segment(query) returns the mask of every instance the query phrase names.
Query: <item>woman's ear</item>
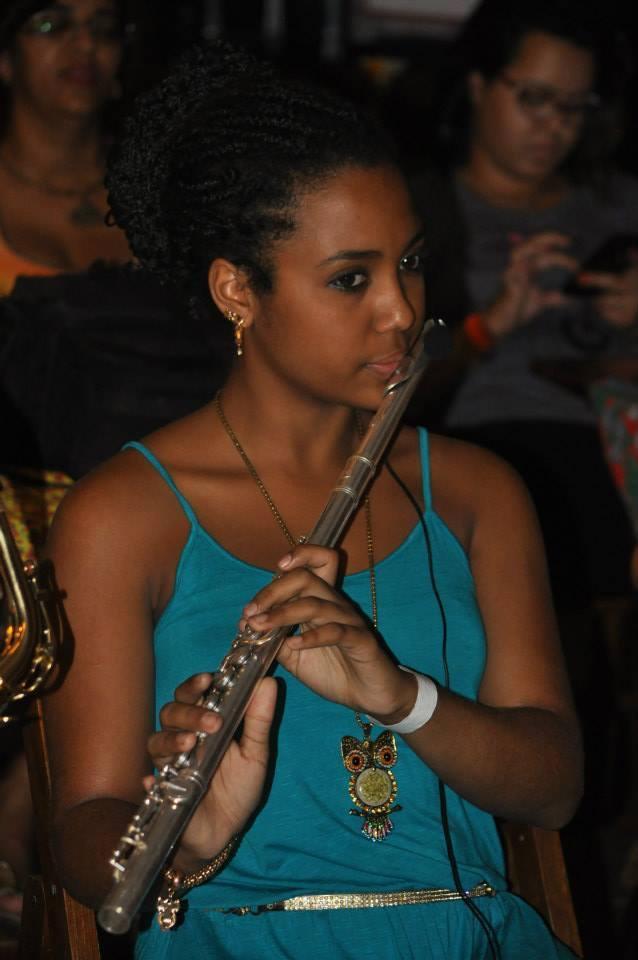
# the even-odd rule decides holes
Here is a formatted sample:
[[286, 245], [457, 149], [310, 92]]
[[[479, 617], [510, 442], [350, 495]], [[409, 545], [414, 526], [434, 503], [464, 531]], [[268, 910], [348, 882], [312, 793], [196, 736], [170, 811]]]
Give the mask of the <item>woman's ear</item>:
[[473, 107], [480, 107], [485, 92], [486, 84], [484, 76], [477, 71], [472, 71], [467, 78], [467, 89], [469, 100]]
[[246, 272], [225, 259], [217, 257], [210, 265], [208, 276], [208, 284], [211, 297], [218, 308], [224, 315], [233, 314], [242, 319], [244, 328], [250, 326], [253, 321], [256, 304], [256, 299]]

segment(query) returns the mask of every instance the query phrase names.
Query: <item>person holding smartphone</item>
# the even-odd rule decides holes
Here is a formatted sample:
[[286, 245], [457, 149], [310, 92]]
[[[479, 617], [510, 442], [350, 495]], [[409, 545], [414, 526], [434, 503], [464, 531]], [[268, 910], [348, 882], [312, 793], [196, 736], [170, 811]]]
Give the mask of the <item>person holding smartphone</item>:
[[[484, 0], [467, 23], [458, 45], [463, 59], [463, 116], [460, 107], [446, 118], [448, 143], [454, 140], [456, 165], [452, 176], [427, 173], [413, 182], [415, 200], [430, 225], [428, 275], [431, 305], [455, 330], [455, 349], [428, 383], [438, 391], [439, 414], [447, 429], [489, 446], [512, 461], [529, 483], [541, 515], [557, 607], [566, 611], [581, 609], [594, 597], [622, 595], [631, 590], [630, 561], [635, 542], [624, 509], [607, 470], [597, 432], [596, 416], [585, 390], [586, 378], [632, 368], [627, 359], [637, 352], [638, 280], [638, 239], [638, 182], [617, 172], [603, 175], [614, 143], [604, 94], [610, 85], [599, 24], [568, 1], [508, 4], [498, 0]], [[612, 237], [625, 243], [619, 261], [586, 264]], [[448, 387], [446, 408], [441, 410], [441, 379]], [[423, 409], [431, 415], [429, 397], [423, 397]]]
[[[609, 159], [617, 140], [604, 31], [598, 18], [569, 0], [522, 1], [484, 0], [471, 16], [458, 43], [460, 85], [452, 93], [443, 128], [453, 161], [441, 173], [425, 172], [413, 181], [414, 196], [428, 227], [427, 279], [430, 310], [446, 319], [454, 334], [452, 351], [432, 366], [415, 417], [431, 422], [435, 412], [448, 433], [477, 442], [507, 458], [525, 478], [539, 512], [568, 662], [584, 724], [590, 769], [579, 833], [567, 838], [574, 892], [583, 922], [586, 953], [607, 952], [611, 931], [604, 919], [604, 901], [592, 902], [584, 882], [598, 853], [592, 847], [601, 817], [622, 808], [623, 798], [611, 794], [608, 757], [616, 755], [608, 733], [615, 692], [606, 686], [600, 660], [606, 649], [599, 633], [601, 612], [632, 596], [631, 565], [636, 543], [629, 518], [609, 471], [599, 434], [597, 414], [587, 392], [590, 380], [610, 374], [635, 376], [638, 369], [638, 243], [638, 182], [610, 169]], [[610, 243], [615, 256], [605, 262]]]

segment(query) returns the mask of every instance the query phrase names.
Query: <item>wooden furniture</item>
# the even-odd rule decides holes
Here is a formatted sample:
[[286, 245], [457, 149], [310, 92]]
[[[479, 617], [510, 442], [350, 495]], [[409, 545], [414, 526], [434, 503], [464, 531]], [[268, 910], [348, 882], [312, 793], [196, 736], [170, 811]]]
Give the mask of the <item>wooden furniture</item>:
[[582, 948], [563, 856], [559, 832], [504, 821], [500, 826], [506, 855], [508, 874], [512, 890], [538, 911], [558, 938], [571, 948], [577, 956], [582, 957]]
[[40, 875], [29, 877], [25, 889], [19, 946], [17, 960], [133, 960], [133, 941], [127, 937], [112, 937], [98, 930], [93, 911], [77, 901], [64, 889], [59, 881], [51, 847], [49, 825], [51, 781], [41, 702], [38, 698], [32, 702], [23, 730], [35, 818], [36, 841], [40, 870]]
[[32, 702], [23, 730], [35, 818], [36, 841], [41, 874], [29, 878], [25, 889], [18, 960], [101, 960], [96, 924], [93, 912], [72, 898], [58, 881], [50, 843], [49, 820], [51, 785], [49, 766], [40, 699]]

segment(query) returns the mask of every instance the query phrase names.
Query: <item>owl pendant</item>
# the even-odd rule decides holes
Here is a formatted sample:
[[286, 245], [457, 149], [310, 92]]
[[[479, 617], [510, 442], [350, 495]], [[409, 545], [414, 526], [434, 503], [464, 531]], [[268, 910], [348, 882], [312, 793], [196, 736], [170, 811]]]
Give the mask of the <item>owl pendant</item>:
[[365, 737], [361, 740], [351, 736], [344, 736], [341, 740], [341, 754], [344, 765], [350, 774], [348, 786], [349, 794], [357, 809], [350, 809], [349, 814], [364, 818], [361, 830], [363, 835], [374, 842], [384, 840], [394, 828], [389, 814], [401, 809], [400, 805], [393, 806], [397, 793], [397, 781], [390, 768], [397, 763], [397, 749], [394, 733], [385, 729], [374, 741], [370, 737], [371, 724], [361, 723]]

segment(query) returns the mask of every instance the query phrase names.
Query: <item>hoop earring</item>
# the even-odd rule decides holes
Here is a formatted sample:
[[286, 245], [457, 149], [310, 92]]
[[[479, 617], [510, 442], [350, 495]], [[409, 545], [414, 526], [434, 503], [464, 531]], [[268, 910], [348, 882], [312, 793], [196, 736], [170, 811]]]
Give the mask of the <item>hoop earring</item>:
[[230, 309], [226, 311], [226, 317], [233, 325], [234, 329], [233, 334], [234, 334], [235, 348], [237, 357], [241, 357], [243, 354], [243, 331], [245, 320], [238, 314]]

